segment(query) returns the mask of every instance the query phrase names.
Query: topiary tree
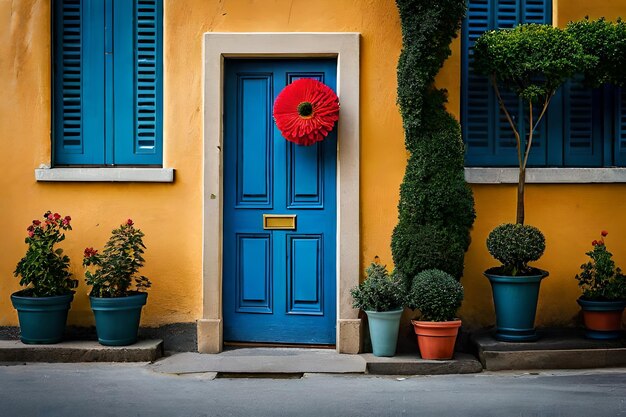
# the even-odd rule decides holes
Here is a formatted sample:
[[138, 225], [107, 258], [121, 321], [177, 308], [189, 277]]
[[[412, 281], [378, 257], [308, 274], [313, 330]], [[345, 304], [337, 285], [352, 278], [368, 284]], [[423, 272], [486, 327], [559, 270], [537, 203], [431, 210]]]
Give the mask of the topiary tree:
[[[548, 25], [526, 24], [510, 29], [493, 30], [486, 32], [477, 39], [474, 49], [474, 66], [477, 71], [490, 77], [501, 108], [514, 134], [516, 140], [519, 170], [516, 223], [524, 224], [524, 195], [527, 163], [533, 140], [534, 132], [543, 117], [556, 90], [569, 78], [586, 68], [593, 59], [583, 51], [582, 47], [567, 31]], [[503, 101], [500, 91], [500, 86], [511, 90], [521, 99], [528, 110], [526, 114], [528, 128], [526, 137], [522, 138], [510, 112]], [[537, 105], [538, 114], [534, 113]]]
[[448, 45], [458, 32], [466, 7], [464, 0], [396, 0], [401, 20], [403, 46], [398, 65], [398, 102], [403, 121], [406, 149], [410, 153], [403, 181], [400, 188], [399, 219], [392, 236], [392, 252], [396, 270], [406, 278], [408, 289], [412, 280], [420, 271], [436, 268], [445, 271], [459, 279], [463, 272], [464, 254], [470, 243], [469, 233], [475, 217], [473, 195], [464, 178], [464, 150], [459, 123], [445, 109], [446, 91], [434, 88], [434, 78], [451, 52]]
[[626, 22], [619, 19], [615, 22], [607, 21], [603, 18], [590, 21], [588, 17], [583, 20], [575, 22], [570, 22], [565, 29], [582, 47], [584, 52], [594, 58], [583, 71], [586, 84], [592, 87], [598, 87], [605, 83], [621, 86], [626, 85], [626, 72], [624, 68], [626, 64]]

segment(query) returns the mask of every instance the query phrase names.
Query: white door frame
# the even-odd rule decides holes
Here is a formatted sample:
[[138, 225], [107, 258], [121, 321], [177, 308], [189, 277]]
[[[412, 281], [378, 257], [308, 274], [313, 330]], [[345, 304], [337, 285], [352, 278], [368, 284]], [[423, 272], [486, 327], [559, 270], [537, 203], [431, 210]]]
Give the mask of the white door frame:
[[359, 284], [360, 266], [360, 219], [359, 166], [360, 162], [359, 113], [359, 33], [217, 33], [204, 33], [204, 84], [203, 88], [204, 128], [203, 243], [202, 319], [197, 322], [198, 351], [204, 353], [220, 353], [223, 347], [222, 284], [223, 190], [223, 75], [224, 58], [235, 57], [257, 58], [298, 57], [337, 57], [337, 91], [340, 102], [340, 119], [338, 123], [337, 185], [337, 265], [336, 271], [337, 289], [337, 328], [336, 346], [339, 353], [358, 353], [361, 345], [361, 321], [358, 317], [358, 310], [352, 307], [350, 289]]

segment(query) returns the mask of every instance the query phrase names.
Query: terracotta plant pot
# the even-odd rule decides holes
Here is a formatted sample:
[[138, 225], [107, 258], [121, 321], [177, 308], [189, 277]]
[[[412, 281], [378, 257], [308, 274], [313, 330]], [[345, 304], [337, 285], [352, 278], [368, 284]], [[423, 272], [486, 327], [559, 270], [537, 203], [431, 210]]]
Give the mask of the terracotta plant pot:
[[461, 320], [441, 322], [419, 321], [413, 320], [410, 322], [414, 325], [414, 330], [417, 336], [417, 341], [422, 359], [430, 359], [443, 360], [452, 359], [456, 340], [459, 329], [461, 325]]
[[623, 312], [626, 307], [626, 301], [622, 300], [612, 301], [597, 301], [585, 300], [580, 297], [577, 301], [581, 307], [583, 312], [583, 318], [586, 329], [585, 336], [590, 339], [605, 340], [619, 339], [622, 335], [622, 318]]

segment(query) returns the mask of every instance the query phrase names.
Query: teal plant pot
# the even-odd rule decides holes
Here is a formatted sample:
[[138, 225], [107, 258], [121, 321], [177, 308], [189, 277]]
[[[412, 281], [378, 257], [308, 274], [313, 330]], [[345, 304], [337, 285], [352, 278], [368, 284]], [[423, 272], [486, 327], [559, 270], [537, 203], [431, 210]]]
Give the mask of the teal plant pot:
[[541, 275], [527, 276], [501, 276], [488, 273], [484, 273], [491, 283], [496, 317], [496, 331], [494, 336], [497, 340], [509, 342], [530, 342], [538, 339], [534, 325], [541, 281], [548, 276], [548, 272], [542, 271]]
[[135, 293], [127, 297], [108, 298], [90, 297], [91, 307], [94, 313], [96, 324], [96, 329], [99, 343], [108, 346], [124, 346], [134, 344], [137, 340], [138, 331], [142, 308], [146, 304], [147, 298], [147, 293]]
[[395, 355], [400, 321], [403, 309], [382, 312], [366, 311], [367, 315], [371, 341], [374, 355], [379, 356], [390, 357]]
[[14, 307], [17, 310], [21, 334], [21, 341], [26, 344], [51, 344], [61, 342], [66, 324], [68, 312], [73, 298], [73, 294], [48, 297], [37, 297], [21, 296], [20, 291], [11, 295], [11, 300]]

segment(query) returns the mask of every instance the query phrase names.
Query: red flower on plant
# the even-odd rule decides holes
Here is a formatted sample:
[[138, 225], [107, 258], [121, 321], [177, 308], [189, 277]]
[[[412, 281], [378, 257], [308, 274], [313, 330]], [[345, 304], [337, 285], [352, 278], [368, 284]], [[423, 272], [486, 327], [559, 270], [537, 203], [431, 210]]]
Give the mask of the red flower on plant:
[[34, 237], [34, 232], [32, 231], [28, 231], [28, 235], [30, 238]]
[[87, 258], [88, 258], [97, 254], [98, 251], [93, 248], [94, 247], [88, 247], [90, 248], [85, 248], [84, 253], [84, 257]]
[[54, 220], [58, 220], [62, 217], [61, 216], [59, 213], [54, 213], [53, 218], [54, 216]]
[[128, 219], [126, 222], [126, 225], [131, 226], [135, 225], [134, 224], [134, 221], [133, 223], [132, 219]]
[[601, 233], [602, 237], [606, 237], [608, 235], [608, 231], [604, 230], [602, 230]]
[[295, 81], [284, 88], [276, 99], [273, 110], [273, 115], [277, 126], [286, 140], [307, 146], [323, 140], [333, 128], [335, 123], [338, 119], [339, 107], [338, 97], [331, 88], [316, 80], [308, 78], [303, 78]]
[[593, 240], [592, 242], [592, 246], [594, 246], [598, 245], [598, 241], [597, 240]]

